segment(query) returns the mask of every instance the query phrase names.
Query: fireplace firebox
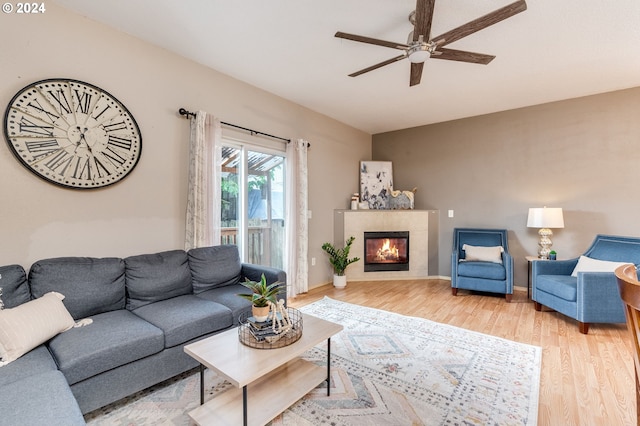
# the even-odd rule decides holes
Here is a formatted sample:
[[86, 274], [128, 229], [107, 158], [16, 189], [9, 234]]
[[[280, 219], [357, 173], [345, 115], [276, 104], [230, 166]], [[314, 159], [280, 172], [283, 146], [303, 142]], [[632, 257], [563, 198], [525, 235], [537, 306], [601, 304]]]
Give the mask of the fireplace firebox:
[[409, 271], [409, 231], [393, 231], [391, 232], [364, 232], [364, 272], [383, 271]]

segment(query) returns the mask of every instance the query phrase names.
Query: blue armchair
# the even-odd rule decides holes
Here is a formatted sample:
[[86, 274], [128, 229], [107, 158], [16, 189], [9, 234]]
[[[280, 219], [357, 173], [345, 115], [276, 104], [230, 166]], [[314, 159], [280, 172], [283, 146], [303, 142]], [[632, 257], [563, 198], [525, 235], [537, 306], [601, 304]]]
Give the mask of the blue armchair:
[[513, 259], [508, 250], [507, 230], [497, 229], [455, 228], [453, 235], [453, 248], [451, 260], [452, 269], [451, 276], [452, 294], [456, 296], [459, 289], [471, 290], [504, 294], [507, 302], [511, 301], [513, 293]]
[[536, 311], [541, 311], [543, 305], [578, 321], [580, 333], [588, 334], [590, 323], [625, 323], [624, 306], [620, 296], [614, 271], [617, 265], [625, 263], [640, 264], [640, 238], [602, 235], [597, 235], [589, 249], [579, 258], [559, 261], [533, 260], [531, 269], [532, 297]]

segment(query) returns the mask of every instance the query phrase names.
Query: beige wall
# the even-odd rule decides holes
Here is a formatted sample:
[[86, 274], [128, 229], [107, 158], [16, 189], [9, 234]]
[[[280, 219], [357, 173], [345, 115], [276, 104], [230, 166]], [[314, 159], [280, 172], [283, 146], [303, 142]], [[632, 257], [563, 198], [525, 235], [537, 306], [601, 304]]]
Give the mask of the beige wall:
[[[450, 259], [453, 227], [496, 227], [508, 229], [510, 250], [515, 257], [515, 284], [525, 286], [527, 281], [525, 256], [537, 254], [537, 230], [526, 228], [528, 208], [547, 206], [564, 208], [565, 228], [554, 230], [553, 247], [561, 258], [575, 257], [585, 251], [597, 233], [620, 235], [640, 236], [640, 224], [637, 207], [640, 161], [640, 88], [626, 90], [398, 131], [373, 135], [372, 160], [393, 161], [396, 190], [418, 187], [415, 204], [416, 209], [440, 209], [439, 275], [450, 276]], [[454, 218], [448, 218], [446, 212], [454, 209]]]
[[40, 258], [63, 256], [124, 256], [183, 247], [189, 122], [176, 114], [179, 107], [210, 112], [229, 122], [283, 137], [307, 139], [313, 145], [309, 154], [310, 209], [313, 215], [310, 224], [309, 257], [317, 257], [317, 266], [310, 268], [310, 283], [314, 285], [331, 281], [331, 271], [320, 247], [333, 233], [333, 209], [347, 207], [350, 193], [358, 191], [358, 163], [371, 157], [371, 136], [290, 102], [70, 12], [48, 2], [46, 14], [38, 16], [5, 15], [0, 18], [0, 101], [3, 110], [17, 91], [28, 84], [41, 79], [64, 77], [86, 81], [105, 89], [125, 104], [137, 120], [143, 135], [142, 157], [136, 169], [123, 181], [111, 187], [93, 191], [70, 190], [54, 186], [34, 176], [15, 160], [4, 141], [0, 146], [0, 264], [18, 263], [26, 267]]

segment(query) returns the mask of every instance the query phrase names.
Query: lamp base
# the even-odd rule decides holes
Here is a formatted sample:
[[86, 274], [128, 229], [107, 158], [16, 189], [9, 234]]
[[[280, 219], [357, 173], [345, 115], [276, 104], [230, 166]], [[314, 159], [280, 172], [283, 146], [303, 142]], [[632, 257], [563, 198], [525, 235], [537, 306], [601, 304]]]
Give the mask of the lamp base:
[[538, 257], [545, 260], [549, 258], [549, 254], [551, 251], [552, 242], [550, 238], [553, 234], [551, 229], [546, 228], [542, 228], [538, 231], [539, 237], [539, 244]]

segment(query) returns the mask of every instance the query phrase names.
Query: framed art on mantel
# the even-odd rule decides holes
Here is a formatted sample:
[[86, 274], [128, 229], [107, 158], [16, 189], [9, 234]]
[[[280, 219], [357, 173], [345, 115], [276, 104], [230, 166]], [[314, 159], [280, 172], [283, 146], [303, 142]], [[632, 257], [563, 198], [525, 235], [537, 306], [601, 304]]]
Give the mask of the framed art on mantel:
[[392, 162], [388, 161], [361, 161], [360, 166], [360, 187], [361, 201], [368, 203], [370, 209], [389, 209], [389, 194], [390, 188], [393, 188], [392, 167]]

